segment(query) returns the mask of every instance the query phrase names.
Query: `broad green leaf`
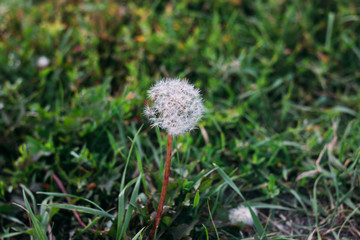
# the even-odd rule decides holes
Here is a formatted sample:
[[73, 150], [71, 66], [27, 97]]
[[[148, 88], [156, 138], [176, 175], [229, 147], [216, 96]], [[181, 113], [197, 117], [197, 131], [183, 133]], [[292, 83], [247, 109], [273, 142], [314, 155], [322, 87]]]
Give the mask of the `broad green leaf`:
[[193, 206], [194, 209], [199, 203], [200, 198], [199, 191], [199, 190], [197, 190], [195, 196]]

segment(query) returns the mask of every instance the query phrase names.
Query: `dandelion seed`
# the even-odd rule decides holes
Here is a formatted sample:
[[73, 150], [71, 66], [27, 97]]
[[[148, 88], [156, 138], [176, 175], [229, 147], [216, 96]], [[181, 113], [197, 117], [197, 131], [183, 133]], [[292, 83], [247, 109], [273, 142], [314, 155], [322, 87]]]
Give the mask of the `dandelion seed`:
[[50, 65], [50, 61], [46, 56], [42, 56], [38, 58], [37, 62], [37, 66], [40, 70], [41, 69], [48, 67]]
[[[253, 220], [250, 211], [246, 206], [241, 205], [236, 208], [230, 210], [229, 213], [229, 219], [231, 224], [236, 225], [249, 226], [253, 226]], [[252, 207], [252, 209], [257, 216], [257, 211], [256, 209]]]

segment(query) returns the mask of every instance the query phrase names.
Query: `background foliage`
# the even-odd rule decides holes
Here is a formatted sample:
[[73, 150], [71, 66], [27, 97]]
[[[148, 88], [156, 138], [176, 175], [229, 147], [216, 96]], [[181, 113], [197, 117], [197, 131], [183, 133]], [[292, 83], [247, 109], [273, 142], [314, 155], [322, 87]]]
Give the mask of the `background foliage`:
[[[43, 1], [3, 0], [0, 4], [0, 223], [3, 236], [16, 232], [39, 238], [44, 235], [67, 239], [73, 236], [83, 239], [113, 239], [119, 230], [115, 220], [105, 216], [106, 211], [115, 218], [118, 212], [134, 207], [128, 214], [129, 224], [124, 238], [130, 239], [151, 223], [150, 215], [156, 208], [162, 181], [162, 164], [167, 137], [157, 129], [151, 129], [142, 113], [147, 89], [158, 79], [165, 77], [185, 77], [201, 89], [208, 111], [195, 132], [175, 138], [176, 151], [173, 162], [167, 204], [170, 208], [161, 222], [160, 239], [178, 239], [189, 236], [195, 239], [241, 239], [238, 228], [229, 224], [227, 211], [243, 202], [220, 171], [228, 175], [251, 205], [258, 207], [260, 220], [270, 238], [295, 238], [320, 237], [360, 239], [359, 187], [360, 63], [360, 2], [350, 0], [254, 1], [246, 0], [212, 1], [91, 1], [81, 0]], [[101, 213], [79, 214], [87, 225], [91, 219], [94, 229], [112, 229], [107, 233], [83, 231], [71, 211], [59, 210], [58, 206], [47, 207], [43, 204], [67, 203], [62, 196], [34, 194], [38, 192], [61, 192], [51, 173], [56, 173], [69, 193], [96, 203], [104, 209]], [[122, 183], [130, 183], [123, 193], [125, 204], [122, 210], [117, 203]], [[49, 67], [41, 69], [37, 66], [39, 56], [46, 56], [50, 61]], [[89, 202], [73, 197], [76, 206], [95, 207]], [[241, 232], [249, 237], [261, 234], [257, 231]], [[134, 137], [142, 124], [138, 137]]]

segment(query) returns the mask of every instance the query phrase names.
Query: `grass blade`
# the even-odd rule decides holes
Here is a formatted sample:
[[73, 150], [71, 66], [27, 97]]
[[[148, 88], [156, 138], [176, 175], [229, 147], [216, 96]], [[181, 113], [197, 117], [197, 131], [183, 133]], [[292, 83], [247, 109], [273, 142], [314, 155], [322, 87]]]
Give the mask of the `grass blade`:
[[46, 234], [45, 233], [41, 228], [39, 220], [36, 218], [32, 210], [25, 193], [25, 191], [23, 188], [23, 196], [25, 204], [31, 219], [34, 229], [38, 239], [42, 240], [46, 240], [47, 238]]
[[34, 195], [32, 193], [25, 185], [21, 184], [20, 183], [21, 188], [30, 196], [32, 204], [33, 204], [34, 214], [36, 214], [36, 201]]
[[360, 208], [360, 207], [358, 207], [352, 211], [350, 215], [348, 215], [348, 216], [344, 222], [343, 224], [342, 224], [337, 236], [339, 240], [340, 238], [340, 234], [346, 223], [350, 220], [353, 215], [355, 215]]
[[144, 226], [132, 239], [133, 240], [137, 240], [145, 228]]
[[148, 190], [147, 184], [146, 183], [145, 174], [143, 168], [142, 159], [140, 154], [138, 150], [136, 148], [135, 154], [136, 154], [138, 169], [139, 167], [139, 171], [142, 177], [142, 183], [146, 194], [148, 195], [150, 194]]
[[272, 209], [288, 211], [295, 211], [295, 209], [290, 208], [277, 205], [271, 204], [262, 203], [259, 203], [255, 204], [251, 204], [252, 207], [259, 209], [263, 208], [264, 209]]
[[139, 134], [141, 130], [143, 125], [142, 125], [137, 132], [134, 137], [131, 141], [132, 142], [131, 145], [126, 162], [123, 172], [122, 178], [120, 186], [120, 191], [118, 205], [118, 217], [117, 215], [118, 220], [117, 225], [117, 229], [116, 240], [120, 240], [121, 231], [121, 227], [123, 223], [124, 216], [125, 210], [125, 196], [124, 192], [125, 180], [126, 173], [130, 158], [135, 142], [135, 140]]
[[246, 207], [248, 207], [249, 210], [252, 216], [254, 223], [256, 229], [258, 234], [260, 235], [263, 240], [267, 239], [265, 231], [260, 221], [257, 216], [252, 209], [233, 181], [230, 178], [222, 169], [215, 164], [214, 165], [215, 167], [218, 172], [225, 181], [243, 200]]
[[220, 239], [219, 236], [216, 226], [213, 220], [212, 214], [209, 206], [209, 200], [207, 203], [208, 207], [209, 215], [213, 226], [218, 240]]
[[204, 228], [206, 236], [206, 240], [209, 240], [209, 236], [208, 231], [205, 225], [203, 223], [202, 225]]
[[99, 209], [100, 210], [105, 212], [106, 211], [99, 206], [99, 205], [92, 201], [85, 198], [70, 194], [59, 193], [51, 192], [37, 192], [37, 194], [48, 195], [48, 196], [61, 197], [69, 197], [74, 198], [85, 201], [93, 205]]
[[89, 223], [86, 227], [87, 228], [82, 229], [80, 233], [82, 233], [80, 234], [84, 233], [89, 229], [97, 222], [101, 219], [101, 217], [97, 217]]
[[57, 208], [69, 210], [76, 210], [76, 211], [90, 214], [99, 216], [106, 217], [113, 219], [114, 217], [110, 214], [104, 211], [87, 207], [74, 205], [70, 204], [62, 204], [55, 203], [51, 204], [45, 204], [45, 206]]
[[322, 239], [321, 238], [319, 227], [318, 211], [317, 194], [317, 185], [322, 176], [319, 176], [316, 180], [314, 185], [313, 192], [313, 209], [315, 217], [316, 230], [318, 239]]
[[326, 38], [325, 45], [326, 49], [330, 50], [331, 46], [331, 40], [333, 29], [335, 17], [335, 14], [332, 12], [331, 11], [328, 15], [328, 20], [326, 32]]
[[136, 198], [137, 200], [140, 185], [141, 175], [138, 178], [134, 188], [133, 192], [131, 196], [129, 206], [128, 204], [128, 209], [127, 209], [124, 221], [121, 232], [120, 237], [121, 240], [126, 231], [130, 221], [132, 214], [132, 212], [136, 203]]
[[10, 233], [0, 234], [0, 239], [8, 238], [17, 236], [22, 234], [26, 234], [26, 231], [21, 231], [23, 232], [16, 232]]

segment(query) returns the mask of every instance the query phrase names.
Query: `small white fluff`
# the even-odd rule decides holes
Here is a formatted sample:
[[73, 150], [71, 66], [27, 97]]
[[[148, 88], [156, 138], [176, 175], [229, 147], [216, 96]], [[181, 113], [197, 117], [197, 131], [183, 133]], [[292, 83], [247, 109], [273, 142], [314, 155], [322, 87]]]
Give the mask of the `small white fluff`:
[[46, 56], [42, 56], [38, 58], [37, 63], [37, 67], [41, 69], [44, 68], [48, 67], [50, 65], [50, 61]]
[[[250, 211], [246, 206], [241, 205], [236, 208], [231, 209], [229, 212], [229, 219], [231, 224], [236, 225], [242, 224], [245, 225], [253, 226], [253, 220]], [[257, 211], [256, 209], [252, 207], [252, 209], [257, 216]]]
[[13, 68], [13, 69], [17, 69], [21, 64], [21, 62], [19, 58], [13, 53], [11, 53], [8, 55], [9, 65], [9, 66]]
[[157, 82], [148, 92], [152, 105], [150, 106], [146, 106], [144, 112], [149, 119], [153, 126], [157, 126], [165, 130], [172, 135], [179, 135], [190, 131], [195, 128], [196, 123], [202, 116], [205, 110], [199, 91], [191, 84], [184, 80], [178, 79], [167, 78]]

